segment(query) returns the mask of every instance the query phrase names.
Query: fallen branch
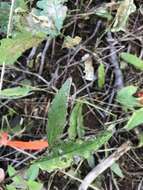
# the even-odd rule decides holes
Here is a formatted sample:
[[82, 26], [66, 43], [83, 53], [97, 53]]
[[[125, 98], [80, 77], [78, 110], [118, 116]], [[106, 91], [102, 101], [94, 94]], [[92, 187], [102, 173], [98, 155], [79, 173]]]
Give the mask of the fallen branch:
[[129, 150], [130, 150], [131, 146], [129, 141], [127, 142], [122, 145], [112, 154], [107, 158], [104, 160], [94, 168], [88, 174], [84, 179], [80, 186], [78, 190], [87, 190], [88, 186], [102, 173], [108, 168], [112, 166], [114, 162], [115, 162], [124, 154]]
[[121, 89], [124, 85], [123, 80], [123, 76], [120, 68], [119, 65], [118, 59], [116, 51], [116, 47], [114, 45], [114, 41], [115, 41], [112, 36], [111, 32], [108, 32], [107, 35], [107, 42], [109, 43], [110, 49], [110, 61], [113, 67], [113, 69], [115, 76], [115, 83], [114, 85], [116, 89], [117, 90]]

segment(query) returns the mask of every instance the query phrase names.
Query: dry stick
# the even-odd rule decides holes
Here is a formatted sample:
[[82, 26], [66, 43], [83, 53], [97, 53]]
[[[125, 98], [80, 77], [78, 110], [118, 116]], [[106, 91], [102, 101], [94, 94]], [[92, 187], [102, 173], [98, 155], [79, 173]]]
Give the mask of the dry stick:
[[41, 63], [39, 71], [39, 73], [37, 74], [42, 75], [43, 70], [44, 66], [45, 58], [47, 51], [50, 45], [52, 40], [51, 39], [47, 39], [47, 41], [45, 45], [44, 49], [42, 53], [41, 59]]
[[114, 87], [115, 85], [116, 90], [118, 90], [122, 88], [123, 88], [124, 84], [123, 83], [123, 76], [119, 66], [118, 59], [116, 52], [117, 51], [116, 48], [113, 43], [115, 42], [115, 41], [112, 36], [111, 32], [108, 32], [107, 35], [107, 40], [110, 46], [110, 51], [111, 55], [110, 56], [110, 60], [114, 70], [115, 78], [115, 82]]
[[1, 73], [0, 80], [0, 92], [2, 90], [3, 82], [4, 75], [5, 71], [5, 62], [3, 62]]
[[80, 186], [78, 190], [87, 190], [88, 186], [102, 173], [108, 168], [112, 166], [115, 161], [116, 161], [124, 154], [129, 150], [131, 149], [130, 141], [127, 141], [127, 142], [123, 144], [112, 154], [110, 156], [104, 160], [99, 164], [92, 170], [88, 174], [84, 179]]

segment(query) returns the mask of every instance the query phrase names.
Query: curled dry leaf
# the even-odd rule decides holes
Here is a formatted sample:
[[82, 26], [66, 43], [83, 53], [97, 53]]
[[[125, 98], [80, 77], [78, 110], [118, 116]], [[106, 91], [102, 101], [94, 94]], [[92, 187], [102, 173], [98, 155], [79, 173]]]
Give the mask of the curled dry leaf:
[[94, 72], [94, 70], [92, 58], [90, 55], [91, 54], [85, 54], [82, 58], [82, 60], [84, 63], [85, 68], [84, 73], [85, 71], [85, 76], [84, 76], [86, 80], [90, 81], [94, 81], [96, 78]]
[[3, 169], [1, 167], [0, 169], [0, 184], [5, 178], [5, 173]]

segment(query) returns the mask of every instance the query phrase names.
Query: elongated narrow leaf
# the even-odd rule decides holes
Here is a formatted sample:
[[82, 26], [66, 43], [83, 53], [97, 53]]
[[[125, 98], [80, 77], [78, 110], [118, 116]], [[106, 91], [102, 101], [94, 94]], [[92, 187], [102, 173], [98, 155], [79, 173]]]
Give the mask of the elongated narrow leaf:
[[124, 128], [128, 130], [130, 130], [136, 127], [141, 124], [143, 124], [143, 108], [142, 108], [138, 110], [133, 113], [129, 120], [127, 124]]
[[124, 53], [126, 52], [122, 53], [121, 52], [120, 56], [123, 60], [132, 65], [138, 69], [141, 69], [139, 70], [143, 71], [143, 60], [142, 60], [135, 55], [128, 53]]
[[118, 163], [114, 163], [111, 167], [111, 169], [115, 174], [121, 178], [125, 177], [124, 176], [122, 171]]
[[100, 89], [104, 87], [105, 81], [105, 73], [104, 64], [101, 63], [98, 69], [98, 86]]
[[62, 133], [66, 122], [67, 108], [68, 97], [69, 97], [71, 85], [72, 80], [70, 79], [68, 79], [64, 84], [57, 94], [56, 95], [54, 99], [51, 104], [51, 106], [48, 113], [48, 119], [47, 130], [48, 142], [51, 147], [60, 137]]
[[29, 87], [15, 87], [11, 88], [8, 88], [0, 91], [0, 98], [6, 98], [11, 99], [12, 98], [16, 98], [28, 95], [28, 93], [32, 90], [32, 86], [31, 88]]
[[82, 137], [84, 133], [83, 124], [82, 108], [82, 103], [78, 102], [74, 107], [71, 114], [70, 118], [70, 122], [69, 126], [70, 124], [68, 131], [69, 138], [73, 140], [74, 139], [77, 137], [75, 136]]
[[93, 140], [72, 142], [63, 142], [54, 148], [50, 155], [46, 158], [34, 164], [35, 166], [47, 171], [50, 172], [56, 169], [62, 169], [71, 166], [71, 165], [76, 157], [80, 157], [82, 159], [87, 159], [90, 155], [96, 151], [103, 145], [108, 142], [112, 135], [112, 132], [110, 131], [104, 131], [98, 137], [91, 139]]

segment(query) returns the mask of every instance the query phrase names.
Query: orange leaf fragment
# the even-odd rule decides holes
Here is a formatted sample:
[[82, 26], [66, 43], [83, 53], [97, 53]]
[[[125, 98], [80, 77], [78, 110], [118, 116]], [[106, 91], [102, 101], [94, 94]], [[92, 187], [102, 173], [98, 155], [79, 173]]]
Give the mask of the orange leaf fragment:
[[6, 133], [2, 133], [1, 136], [0, 145], [8, 146], [13, 148], [17, 148], [23, 150], [25, 149], [30, 150], [40, 150], [48, 147], [48, 142], [45, 140], [38, 140], [26, 142], [22, 141], [14, 140], [9, 140], [8, 138], [8, 134]]

